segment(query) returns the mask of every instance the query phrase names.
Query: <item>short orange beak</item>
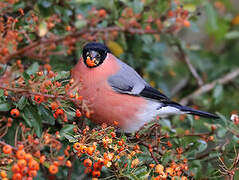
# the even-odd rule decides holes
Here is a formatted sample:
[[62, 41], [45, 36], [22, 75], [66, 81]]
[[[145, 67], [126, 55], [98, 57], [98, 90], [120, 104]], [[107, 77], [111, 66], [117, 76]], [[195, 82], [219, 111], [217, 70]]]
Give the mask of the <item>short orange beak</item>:
[[92, 59], [88, 56], [86, 60], [86, 64], [90, 67], [92, 67], [96, 65], [94, 62], [94, 60], [90, 60]]

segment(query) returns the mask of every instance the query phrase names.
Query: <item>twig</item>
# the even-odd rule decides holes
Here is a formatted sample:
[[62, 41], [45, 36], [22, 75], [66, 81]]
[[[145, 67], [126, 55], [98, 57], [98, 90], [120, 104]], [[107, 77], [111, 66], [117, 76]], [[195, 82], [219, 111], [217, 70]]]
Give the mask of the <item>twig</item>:
[[236, 68], [235, 70], [227, 74], [216, 80], [215, 80], [212, 82], [204, 85], [192, 93], [185, 97], [180, 101], [180, 104], [185, 105], [187, 105], [189, 101], [195, 98], [196, 97], [200, 96], [200, 95], [205, 93], [213, 89], [216, 85], [216, 84], [220, 84], [223, 85], [231, 81], [237, 77], [238, 75], [239, 77], [239, 68]]
[[43, 38], [37, 41], [31, 43], [23, 48], [20, 49], [6, 57], [3, 60], [4, 63], [8, 62], [11, 58], [18, 56], [24, 56], [26, 52], [28, 52], [32, 49], [36, 48], [38, 46], [43, 44], [58, 43], [67, 39], [68, 38], [76, 38], [81, 36], [86, 33], [94, 33], [101, 32], [106, 33], [115, 31], [119, 32], [123, 32], [133, 34], [158, 34], [162, 32], [158, 30], [148, 30], [133, 28], [124, 28], [116, 26], [112, 26], [114, 27], [98, 28], [85, 28], [78, 32], [75, 32], [63, 37], [44, 39]]
[[[159, 165], [159, 162], [155, 156], [154, 155], [153, 151], [150, 151], [149, 149], [149, 151], [151, 155], [151, 156], [157, 165], [158, 163]], [[139, 143], [148, 148], [150, 146], [146, 143], [141, 141]]]
[[1, 140], [0, 141], [0, 145], [4, 146], [7, 145], [11, 146], [13, 150], [17, 150], [17, 148], [8, 144]]
[[179, 51], [179, 54], [182, 59], [187, 65], [191, 73], [196, 80], [199, 86], [202, 86], [204, 84], [202, 78], [201, 78], [196, 70], [192, 64], [189, 58], [186, 53], [183, 49], [180, 43], [179, 42], [175, 44], [177, 47]]

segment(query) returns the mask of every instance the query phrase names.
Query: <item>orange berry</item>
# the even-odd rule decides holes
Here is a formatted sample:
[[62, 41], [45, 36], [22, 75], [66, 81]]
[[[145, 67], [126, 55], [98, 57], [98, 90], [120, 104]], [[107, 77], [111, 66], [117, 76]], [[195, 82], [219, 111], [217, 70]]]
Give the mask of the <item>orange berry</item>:
[[63, 161], [65, 157], [63, 154], [62, 156], [58, 156], [58, 158], [57, 158], [59, 161]]
[[116, 127], [117, 125], [118, 127], [119, 123], [118, 121], [114, 121], [113, 123]]
[[147, 25], [145, 28], [146, 31], [151, 31], [152, 29], [150, 25]]
[[92, 178], [92, 180], [98, 180], [98, 178]]
[[7, 174], [5, 170], [2, 170], [0, 173], [0, 175], [2, 178], [6, 178], [7, 176]]
[[93, 164], [94, 171], [95, 170], [101, 170], [102, 167], [99, 161]]
[[39, 76], [42, 76], [43, 74], [43, 72], [41, 71], [39, 72], [37, 72], [38, 77]]
[[88, 147], [87, 150], [87, 154], [91, 156], [92, 155], [93, 155], [95, 149], [93, 148], [95, 147]]
[[22, 175], [19, 173], [15, 173], [14, 175], [13, 173], [12, 180], [22, 180]]
[[4, 145], [2, 151], [3, 149], [3, 153], [6, 154], [11, 154], [12, 152], [12, 147], [9, 145]]
[[88, 110], [85, 115], [87, 118], [90, 118], [90, 112]]
[[18, 9], [18, 10], [23, 17], [24, 14], [24, 10], [21, 8]]
[[60, 116], [64, 114], [64, 113], [63, 109], [57, 109], [55, 113], [56, 113], [57, 116]]
[[187, 180], [189, 179], [185, 176], [183, 176], [182, 175], [181, 180]]
[[18, 109], [15, 108], [10, 111], [11, 116], [15, 118], [19, 117], [20, 113]]
[[26, 165], [25, 167], [21, 167], [20, 171], [22, 171], [19, 173], [22, 173], [20, 174], [24, 176], [27, 175], [28, 171], [28, 167]]
[[116, 133], [114, 132], [109, 133], [111, 134], [112, 138], [115, 138], [116, 137]]
[[157, 164], [155, 167], [155, 172], [160, 174], [161, 173], [164, 171], [164, 166], [160, 164]]
[[53, 164], [50, 165], [48, 171], [49, 169], [50, 174], [56, 174], [58, 171], [58, 166], [57, 166]]
[[4, 96], [8, 96], [8, 91], [6, 90], [4, 90]]
[[118, 145], [121, 146], [124, 144], [123, 138], [122, 140], [118, 141]]
[[81, 145], [80, 148], [80, 152], [82, 153], [86, 153], [87, 151], [87, 147], [85, 145]]
[[35, 156], [39, 158], [40, 158], [41, 154], [41, 152], [39, 150], [35, 152], [34, 155]]
[[106, 16], [106, 11], [104, 9], [100, 9], [98, 12], [99, 16], [103, 18]]
[[174, 15], [174, 12], [171, 10], [168, 11], [168, 16], [171, 17]]
[[9, 117], [7, 120], [8, 120], [8, 123], [12, 123], [13, 121], [13, 119]]
[[16, 153], [16, 157], [19, 159], [24, 159], [25, 158], [25, 154], [26, 154], [24, 150], [18, 150]]
[[66, 31], [71, 31], [71, 26], [67, 25], [69, 26], [66, 26]]
[[212, 131], [215, 131], [217, 127], [216, 125], [212, 125], [211, 128]]
[[188, 20], [184, 20], [183, 23], [184, 26], [186, 27], [190, 27], [190, 22]]
[[169, 166], [166, 170], [166, 173], [169, 173], [170, 176], [173, 175], [174, 171], [174, 169], [170, 167]]
[[96, 178], [100, 177], [100, 173], [101, 175], [100, 171], [94, 171], [96, 170], [92, 171], [92, 176], [94, 177], [98, 177]]
[[16, 164], [13, 164], [11, 169], [13, 173], [17, 173], [20, 172], [20, 166], [19, 168], [18, 164], [14, 163]]
[[26, 160], [22, 159], [20, 159], [20, 161], [19, 159], [17, 163], [20, 168], [22, 168], [26, 166], [27, 164]]
[[195, 120], [199, 120], [200, 118], [200, 116], [194, 115], [194, 118]]
[[85, 174], [88, 174], [92, 172], [92, 169], [88, 167], [86, 167], [84, 171]]
[[76, 109], [75, 115], [77, 116], [75, 117], [81, 117], [82, 115], [82, 114], [79, 109]]
[[73, 146], [73, 147], [76, 151], [80, 151], [81, 145], [79, 142], [76, 142]]
[[23, 150], [24, 149], [24, 145], [23, 144], [19, 144], [18, 146], [18, 150]]
[[54, 165], [59, 166], [60, 165], [59, 161], [54, 161], [53, 163]]
[[33, 159], [29, 162], [28, 167], [32, 170], [37, 170], [38, 172], [39, 168], [39, 165], [37, 161]]
[[29, 176], [32, 177], [36, 177], [37, 175], [37, 171], [35, 170], [30, 170], [28, 173]]
[[214, 140], [214, 136], [209, 136], [208, 139], [209, 141], [213, 141]]
[[92, 162], [91, 159], [87, 158], [89, 159], [85, 159], [83, 163], [85, 167], [91, 167], [92, 166]]
[[40, 155], [40, 163], [43, 164], [45, 162], [46, 158], [43, 154], [41, 157]]
[[51, 70], [51, 66], [49, 64], [45, 64], [44, 67], [48, 72]]
[[155, 164], [149, 164], [150, 169], [151, 168], [154, 168], [155, 166]]
[[169, 141], [167, 141], [167, 143], [168, 147], [172, 147], [172, 143]]
[[44, 101], [44, 97], [39, 95], [35, 95], [34, 98], [34, 100], [38, 103], [42, 103]]
[[65, 164], [66, 166], [70, 168], [71, 166], [72, 168], [72, 164], [70, 160], [67, 160]]
[[29, 161], [33, 159], [32, 155], [30, 153], [26, 153], [24, 159], [27, 161]]

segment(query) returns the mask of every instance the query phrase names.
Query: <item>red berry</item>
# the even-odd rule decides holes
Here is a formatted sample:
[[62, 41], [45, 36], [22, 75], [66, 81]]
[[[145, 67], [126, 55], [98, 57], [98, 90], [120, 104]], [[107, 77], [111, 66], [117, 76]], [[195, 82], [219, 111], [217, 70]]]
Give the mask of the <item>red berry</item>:
[[18, 109], [15, 108], [10, 111], [11, 116], [13, 116], [15, 118], [19, 117], [20, 113]]

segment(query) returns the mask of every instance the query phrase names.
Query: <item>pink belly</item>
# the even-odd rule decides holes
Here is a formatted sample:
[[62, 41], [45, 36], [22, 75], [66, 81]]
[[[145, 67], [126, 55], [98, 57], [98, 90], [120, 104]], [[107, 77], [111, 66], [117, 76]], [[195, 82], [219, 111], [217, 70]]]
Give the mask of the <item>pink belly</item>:
[[93, 115], [92, 113], [91, 118], [94, 122], [98, 123], [102, 123], [113, 124], [114, 120], [118, 122], [120, 127], [124, 129], [130, 124], [135, 123], [133, 122], [137, 123], [138, 118], [137, 117], [140, 111], [146, 103], [146, 100], [142, 98], [125, 94], [121, 94], [114, 91], [106, 83], [102, 84], [100, 84], [92, 86], [88, 86], [88, 88], [84, 88], [78, 92], [84, 97], [82, 98], [86, 99], [91, 110], [93, 110]]

